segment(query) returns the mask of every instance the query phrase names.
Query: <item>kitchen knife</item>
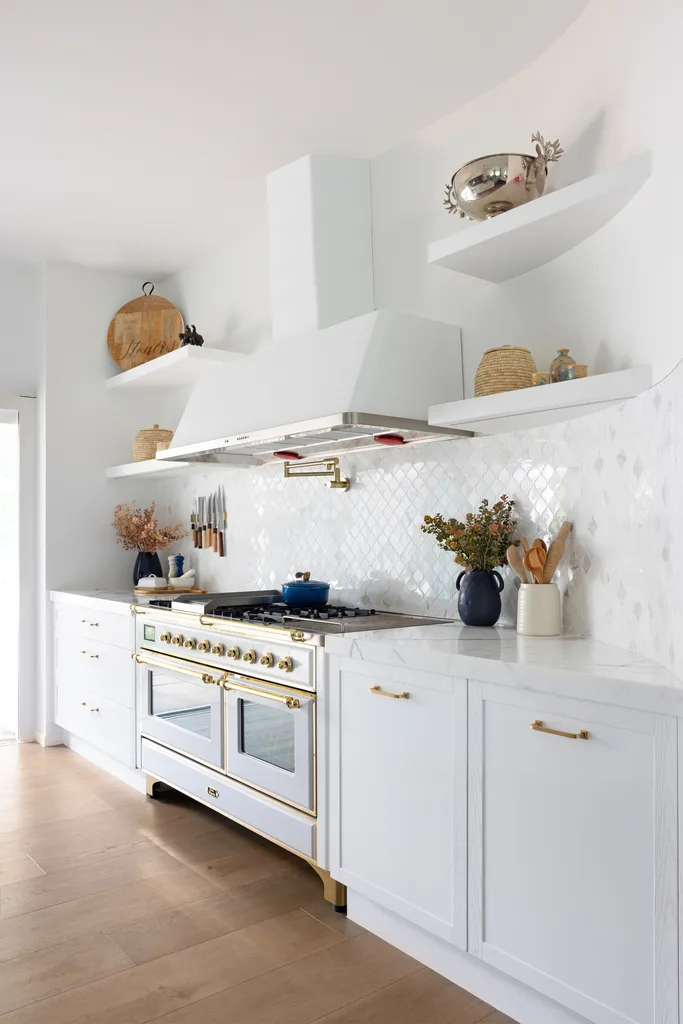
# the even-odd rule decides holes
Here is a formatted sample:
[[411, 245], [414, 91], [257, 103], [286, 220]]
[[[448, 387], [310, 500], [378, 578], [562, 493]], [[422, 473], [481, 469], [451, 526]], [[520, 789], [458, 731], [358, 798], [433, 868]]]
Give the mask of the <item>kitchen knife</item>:
[[218, 553], [219, 511], [219, 497], [218, 492], [214, 492], [212, 503], [213, 544], [213, 549], [214, 553]]
[[190, 515], [190, 521], [192, 538], [192, 542], [193, 548], [197, 547], [196, 529], [195, 526], [196, 519], [193, 505], [193, 509]]
[[212, 495], [209, 495], [207, 499], [206, 521], [207, 523], [207, 535], [208, 547], [212, 547]]
[[208, 498], [203, 496], [202, 501], [202, 545], [204, 548], [208, 547]]
[[220, 557], [224, 557], [225, 553], [224, 522], [225, 516], [225, 509], [223, 489], [221, 485], [218, 492], [218, 552]]

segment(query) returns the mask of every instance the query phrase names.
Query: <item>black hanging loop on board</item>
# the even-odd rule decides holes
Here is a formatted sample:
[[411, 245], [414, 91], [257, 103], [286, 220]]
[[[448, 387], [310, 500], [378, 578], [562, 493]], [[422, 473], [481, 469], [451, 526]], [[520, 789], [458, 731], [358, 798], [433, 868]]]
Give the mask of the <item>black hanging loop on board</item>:
[[[154, 291], [154, 285], [151, 281], [147, 281], [143, 284], [142, 289], [143, 295], [147, 296], [147, 297], [151, 296]], [[150, 291], [148, 294], [144, 289], [149, 285], [150, 287]]]

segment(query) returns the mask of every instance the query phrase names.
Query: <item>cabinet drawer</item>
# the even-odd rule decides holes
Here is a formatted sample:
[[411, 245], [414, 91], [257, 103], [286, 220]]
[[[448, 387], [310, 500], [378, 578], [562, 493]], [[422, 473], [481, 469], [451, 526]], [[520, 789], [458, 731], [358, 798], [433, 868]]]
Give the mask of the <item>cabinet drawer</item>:
[[71, 681], [74, 686], [81, 686], [131, 710], [135, 707], [135, 665], [128, 650], [59, 629], [55, 633], [55, 674], [61, 681]]
[[57, 724], [69, 732], [78, 736], [93, 746], [131, 767], [135, 767], [135, 715], [133, 710], [113, 702], [67, 678], [63, 680], [58, 674], [56, 701], [57, 705], [56, 718]]
[[120, 614], [87, 607], [68, 604], [57, 601], [54, 604], [54, 625], [56, 630], [67, 632], [117, 646], [133, 652], [135, 645], [135, 622], [133, 614]]
[[310, 818], [277, 804], [218, 773], [203, 767], [148, 740], [142, 739], [142, 769], [147, 773], [241, 823], [258, 831], [310, 859], [316, 858], [316, 823]]

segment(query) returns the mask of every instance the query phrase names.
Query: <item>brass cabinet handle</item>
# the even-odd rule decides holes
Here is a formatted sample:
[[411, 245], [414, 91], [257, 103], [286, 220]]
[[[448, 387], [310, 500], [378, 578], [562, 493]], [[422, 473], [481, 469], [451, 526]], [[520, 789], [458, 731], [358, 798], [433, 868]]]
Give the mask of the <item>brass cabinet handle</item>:
[[590, 735], [588, 731], [582, 730], [577, 733], [572, 733], [545, 727], [542, 720], [535, 720], [530, 727], [532, 730], [562, 737], [574, 739], [588, 740]]
[[227, 691], [231, 690], [265, 698], [266, 699], [282, 703], [292, 710], [301, 708], [301, 702], [295, 697], [283, 694], [275, 694], [260, 690], [256, 688], [237, 683], [232, 682], [226, 674], [218, 683]]
[[80, 701], [80, 706], [85, 708], [91, 712], [99, 712], [100, 709], [96, 707], [94, 708], [89, 708], [88, 709], [87, 704], [85, 701], [81, 702]]
[[207, 792], [211, 797], [218, 798], [219, 796], [219, 791], [212, 787], [207, 787]]
[[82, 656], [83, 655], [87, 656], [92, 659], [98, 659], [100, 655], [94, 654], [88, 654], [88, 652], [84, 650], [81, 650], [80, 652]]
[[190, 663], [184, 663], [173, 657], [169, 658], [162, 655], [148, 658], [135, 654], [133, 657], [138, 664], [167, 669], [171, 671], [188, 675], [200, 680], [204, 683], [209, 684], [218, 684], [220, 681], [208, 673], [204, 673], [193, 667], [189, 667]]
[[380, 685], [376, 685], [371, 688], [369, 692], [374, 694], [396, 699], [409, 699], [410, 695], [406, 690], [400, 693], [395, 693], [381, 689]]
[[81, 622], [82, 624], [86, 624], [92, 627], [98, 627], [100, 623], [94, 622], [89, 622], [88, 620], [82, 619]]

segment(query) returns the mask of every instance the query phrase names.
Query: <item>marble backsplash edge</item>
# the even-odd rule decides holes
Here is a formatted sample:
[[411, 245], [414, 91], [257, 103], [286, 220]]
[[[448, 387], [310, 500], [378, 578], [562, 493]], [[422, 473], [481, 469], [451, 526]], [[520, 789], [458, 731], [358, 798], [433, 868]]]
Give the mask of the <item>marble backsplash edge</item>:
[[[160, 514], [172, 521], [187, 520], [195, 497], [224, 486], [228, 512], [226, 558], [192, 550], [188, 541], [179, 546], [197, 567], [200, 584], [212, 590], [274, 588], [304, 568], [333, 584], [335, 598], [363, 606], [457, 617], [456, 566], [419, 528], [425, 513], [462, 516], [482, 499], [506, 493], [517, 500], [522, 533], [548, 540], [567, 517], [576, 524], [561, 571], [565, 631], [625, 647], [683, 674], [683, 642], [680, 638], [680, 615], [671, 584], [683, 566], [676, 512], [683, 507], [676, 441], [683, 442], [683, 370], [680, 366], [664, 381], [638, 398], [567, 423], [517, 433], [431, 443], [408, 450], [395, 449], [342, 457], [342, 471], [353, 479], [349, 493], [330, 491], [320, 480], [285, 480], [279, 465], [249, 470], [190, 471], [184, 477], [157, 482], [155, 490]], [[502, 621], [512, 625], [516, 617], [517, 590], [514, 575], [506, 568]]]

